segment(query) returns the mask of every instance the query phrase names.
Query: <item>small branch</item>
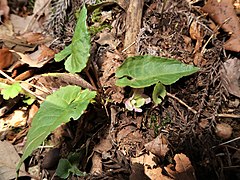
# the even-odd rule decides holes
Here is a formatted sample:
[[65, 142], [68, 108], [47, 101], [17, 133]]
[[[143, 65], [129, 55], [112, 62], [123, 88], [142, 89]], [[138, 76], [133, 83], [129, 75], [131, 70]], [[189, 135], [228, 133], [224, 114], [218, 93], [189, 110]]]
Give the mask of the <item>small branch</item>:
[[189, 106], [184, 102], [175, 96], [169, 93], [167, 93], [167, 96], [171, 97], [171, 98], [176, 100], [181, 104], [187, 108], [189, 110], [195, 114], [197, 114], [197, 111], [192, 108]]
[[[21, 88], [32, 95], [43, 101], [46, 100], [40, 96], [38, 96], [33, 92], [26, 88], [21, 84], [20, 83]], [[14, 82], [18, 82], [16, 81], [1, 70], [0, 71], [1, 76], [2, 75], [9, 80], [14, 83]]]
[[235, 141], [240, 140], [240, 136], [238, 137], [233, 139], [226, 142], [220, 144], [216, 146], [211, 147], [214, 148], [216, 148], [214, 147], [225, 145]]
[[227, 118], [240, 118], [240, 115], [238, 114], [228, 114], [222, 113], [224, 114], [219, 114], [215, 115], [218, 117]]

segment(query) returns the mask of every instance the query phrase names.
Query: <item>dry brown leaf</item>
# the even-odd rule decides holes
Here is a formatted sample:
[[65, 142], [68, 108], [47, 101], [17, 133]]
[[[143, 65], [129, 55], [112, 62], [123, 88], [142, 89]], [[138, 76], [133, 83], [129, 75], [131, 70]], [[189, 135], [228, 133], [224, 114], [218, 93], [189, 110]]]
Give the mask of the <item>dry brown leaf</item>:
[[156, 155], [160, 157], [164, 157], [169, 150], [168, 145], [168, 143], [166, 137], [164, 135], [160, 134], [160, 135], [155, 138], [155, 139], [150, 142], [146, 144], [145, 145], [146, 150], [147, 150]]
[[28, 43], [29, 44], [40, 44], [48, 42], [51, 40], [51, 37], [44, 35], [41, 33], [32, 32], [28, 32], [23, 34], [20, 36], [15, 37], [20, 40]]
[[[16, 150], [12, 144], [7, 141], [0, 141], [0, 176], [1, 174], [0, 179], [3, 180], [15, 179], [16, 177], [16, 165], [20, 160], [20, 158]], [[22, 176], [26, 175], [24, 165], [22, 165], [20, 169], [20, 176]]]
[[4, 118], [0, 118], [0, 132], [7, 130], [11, 128], [15, 128], [20, 127], [25, 125], [27, 120], [27, 115], [26, 117], [25, 111], [19, 110], [15, 110], [13, 113]]
[[[29, 24], [31, 21], [33, 17], [33, 15], [25, 17], [21, 17], [17, 15], [13, 14], [10, 14], [10, 18], [13, 25], [14, 31], [17, 34], [23, 34], [26, 28]], [[31, 29], [35, 32], [42, 32], [42, 28], [40, 27], [38, 23], [34, 23], [34, 25]]]
[[115, 85], [116, 81], [116, 79], [114, 75], [116, 71], [116, 70], [121, 64], [122, 56], [117, 52], [112, 53], [107, 51], [101, 58], [101, 60], [103, 63], [100, 69], [103, 73], [101, 77], [99, 78], [100, 80], [101, 86], [106, 90], [105, 93], [111, 97], [113, 101], [114, 102], [121, 103], [124, 97], [123, 92], [124, 94], [124, 89]]
[[4, 17], [4, 21], [9, 19], [9, 13], [10, 9], [8, 5], [8, 1], [6, 0], [0, 0], [0, 16], [3, 16]]
[[30, 58], [36, 60], [39, 62], [44, 62], [43, 66], [45, 64], [54, 57], [55, 53], [53, 50], [48, 47], [44, 45], [40, 45], [38, 50], [28, 56], [32, 57]]
[[229, 59], [225, 62], [224, 63], [220, 71], [221, 75], [221, 79], [224, 86], [228, 91], [230, 93], [240, 98], [240, 59], [233, 58], [235, 59]]
[[31, 67], [37, 67], [39, 68], [43, 66], [48, 62], [54, 57], [55, 52], [46, 46], [44, 45], [40, 45], [38, 50], [31, 54], [30, 55], [21, 53], [13, 50], [10, 51], [14, 52], [21, 57], [20, 60], [23, 63], [27, 64]]
[[0, 48], [0, 70], [7, 68], [13, 64], [13, 53], [8, 50], [10, 49], [6, 48], [2, 48], [1, 50]]
[[119, 142], [125, 138], [129, 136], [129, 134], [134, 132], [135, 130], [136, 132], [136, 127], [135, 127], [131, 125], [130, 125], [128, 126], [127, 126], [121, 129], [117, 134], [117, 141]]
[[[181, 153], [182, 154], [176, 154], [174, 157], [174, 161], [175, 159], [176, 164], [175, 168], [172, 166], [174, 165], [170, 165], [166, 167], [165, 166], [165, 170], [174, 178], [172, 179], [183, 180], [194, 180], [196, 179], [195, 172], [194, 168], [193, 168], [189, 159], [186, 155]], [[173, 170], [174, 168], [175, 170]]]
[[[130, 177], [131, 180], [145, 179], [147, 180], [151, 179], [152, 180], [169, 180], [173, 179], [162, 174], [162, 168], [157, 166], [156, 162], [154, 160], [158, 158], [153, 154], [150, 152], [149, 154], [145, 154], [139, 157], [135, 158], [131, 158], [132, 169], [132, 173]], [[142, 177], [137, 179], [136, 177]]]
[[100, 174], [103, 172], [102, 165], [102, 158], [99, 153], [94, 152], [93, 156], [92, 157], [92, 164], [91, 171], [90, 169], [91, 174], [97, 174], [95, 175]]
[[120, 41], [118, 39], [114, 38], [113, 34], [110, 32], [107, 31], [109, 30], [107, 30], [103, 31], [102, 34], [101, 32], [99, 36], [100, 36], [98, 40], [96, 40], [97, 43], [103, 46], [105, 45], [109, 45], [112, 49], [117, 49], [115, 48], [119, 45]]
[[201, 30], [199, 24], [195, 21], [193, 21], [190, 26], [190, 28], [189, 32], [192, 39], [197, 41], [195, 46], [193, 54], [194, 53], [195, 53], [199, 51], [202, 46], [202, 41], [203, 39]]
[[240, 31], [240, 23], [238, 18], [235, 12], [232, 0], [220, 0], [222, 1], [216, 0], [208, 0], [204, 7], [201, 9], [205, 12], [208, 13], [211, 18], [218, 24], [221, 26], [224, 31], [228, 32], [231, 36], [229, 40], [225, 42], [224, 46], [226, 50], [234, 51], [236, 52], [240, 52], [240, 35], [239, 37]]

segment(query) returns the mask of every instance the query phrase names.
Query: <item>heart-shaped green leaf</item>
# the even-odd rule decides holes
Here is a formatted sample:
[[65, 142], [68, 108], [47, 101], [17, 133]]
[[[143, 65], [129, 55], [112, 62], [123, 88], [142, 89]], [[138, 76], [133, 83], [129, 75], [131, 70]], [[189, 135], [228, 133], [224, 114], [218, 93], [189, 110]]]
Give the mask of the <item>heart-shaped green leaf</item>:
[[87, 17], [87, 10], [85, 6], [85, 4], [78, 15], [78, 19], [72, 40], [72, 43], [63, 50], [57, 54], [55, 56], [55, 61], [60, 61], [66, 58], [68, 59], [65, 62], [65, 69], [71, 73], [76, 73], [80, 72], [86, 67], [90, 53], [89, 54], [90, 48], [90, 36], [88, 32], [86, 21]]
[[47, 96], [46, 100], [41, 104], [40, 108], [37, 113], [34, 117], [32, 121], [31, 127], [28, 133], [23, 155], [19, 164], [18, 165], [18, 169], [22, 163], [45, 139], [50, 133], [63, 123], [68, 123], [72, 117], [75, 120], [79, 118], [84, 112], [90, 102], [95, 96], [96, 92], [88, 90], [81, 90], [81, 88], [77, 86], [67, 86], [61, 88], [53, 93], [52, 95]]
[[174, 59], [158, 57], [154, 56], [146, 55], [144, 56], [136, 56], [127, 58], [123, 64], [117, 69], [116, 73], [116, 77], [119, 78], [116, 82], [116, 86], [130, 86], [134, 88], [142, 88], [150, 86], [159, 82], [165, 85], [170, 85], [172, 84], [184, 76], [187, 76], [196, 72], [200, 69], [191, 65], [187, 65], [178, 61]]

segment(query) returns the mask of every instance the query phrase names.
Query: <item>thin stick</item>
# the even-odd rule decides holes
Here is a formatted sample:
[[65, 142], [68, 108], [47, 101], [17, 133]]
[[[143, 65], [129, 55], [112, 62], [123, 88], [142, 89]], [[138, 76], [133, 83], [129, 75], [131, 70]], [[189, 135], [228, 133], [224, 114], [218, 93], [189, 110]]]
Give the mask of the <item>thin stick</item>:
[[197, 111], [192, 108], [189, 106], [184, 102], [175, 96], [167, 92], [167, 96], [168, 96], [176, 100], [181, 104], [187, 108], [189, 110], [195, 114], [197, 114]]
[[233, 139], [226, 142], [220, 144], [216, 146], [211, 147], [214, 148], [215, 148], [215, 147], [224, 145], [235, 141], [240, 140], [240, 136], [238, 137]]
[[[40, 96], [37, 95], [28, 89], [26, 88], [21, 84], [20, 83], [21, 88], [32, 95], [43, 101], [46, 100]], [[1, 70], [0, 71], [1, 76], [2, 75], [12, 82], [18, 82], [16, 81]]]
[[122, 53], [126, 51], [132, 46], [136, 43], [135, 41], [133, 42], [124, 49], [123, 48]]
[[228, 114], [222, 113], [224, 114], [217, 114], [216, 116], [224, 118], [240, 118], [240, 115], [238, 114]]
[[214, 30], [214, 31], [210, 37], [208, 39], [202, 48], [201, 53], [202, 54], [204, 54], [206, 49], [206, 47], [210, 41], [219, 29], [226, 23], [231, 19], [229, 18], [225, 20], [222, 24], [217, 26]]

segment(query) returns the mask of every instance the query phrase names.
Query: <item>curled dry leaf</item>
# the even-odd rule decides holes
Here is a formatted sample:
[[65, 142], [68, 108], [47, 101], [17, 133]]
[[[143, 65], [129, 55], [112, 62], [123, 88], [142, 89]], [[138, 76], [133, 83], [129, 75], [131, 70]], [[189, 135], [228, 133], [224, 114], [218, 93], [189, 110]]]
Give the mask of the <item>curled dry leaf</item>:
[[224, 63], [220, 71], [221, 75], [221, 80], [223, 85], [228, 91], [230, 93], [240, 98], [240, 59], [236, 59], [236, 58], [234, 59], [229, 59], [225, 62]]
[[[196, 180], [195, 171], [191, 164], [190, 160], [189, 159], [186, 155], [181, 153], [182, 154], [176, 154], [174, 157], [174, 159], [176, 164], [175, 168], [173, 168], [173, 166], [171, 163], [169, 166], [165, 167], [165, 169], [168, 173], [170, 175], [174, 178], [172, 179], [183, 180]], [[175, 170], [171, 170], [173, 169], [176, 169]]]
[[169, 150], [168, 145], [168, 143], [166, 137], [164, 135], [160, 134], [160, 135], [155, 138], [155, 139], [150, 142], [146, 144], [145, 145], [146, 150], [147, 150], [160, 157], [164, 157]]
[[148, 180], [149, 178], [153, 180], [170, 180], [173, 178], [163, 175], [162, 172], [163, 171], [161, 167], [157, 167], [157, 165], [155, 161], [154, 160], [158, 158], [153, 154], [151, 152], [148, 154], [146, 154], [139, 157], [133, 158], [131, 158], [131, 163], [132, 165], [131, 170], [132, 168], [132, 173], [130, 177], [130, 180], [133, 180], [144, 179]]
[[216, 125], [216, 129], [215, 131], [218, 137], [225, 139], [227, 139], [231, 137], [232, 133], [232, 128], [229, 124], [223, 123], [219, 124]]
[[46, 46], [44, 45], [40, 45], [38, 50], [31, 54], [30, 55], [26, 54], [25, 54], [11, 50], [11, 51], [15, 53], [21, 57], [20, 60], [23, 63], [27, 64], [31, 67], [36, 67], [40, 68], [41, 67], [51, 60], [54, 57], [55, 53], [55, 52]]
[[205, 12], [209, 14], [209, 15], [215, 22], [221, 26], [224, 31], [228, 32], [231, 36], [229, 40], [225, 42], [224, 46], [226, 50], [234, 51], [236, 52], [240, 52], [240, 35], [239, 37], [240, 31], [240, 23], [238, 18], [235, 12], [232, 0], [220, 0], [222, 1], [216, 0], [208, 0], [204, 7], [201, 9]]
[[0, 50], [0, 70], [5, 69], [3, 68], [7, 68], [13, 64], [13, 56], [12, 52], [10, 52], [8, 48], [3, 48], [1, 49]]

